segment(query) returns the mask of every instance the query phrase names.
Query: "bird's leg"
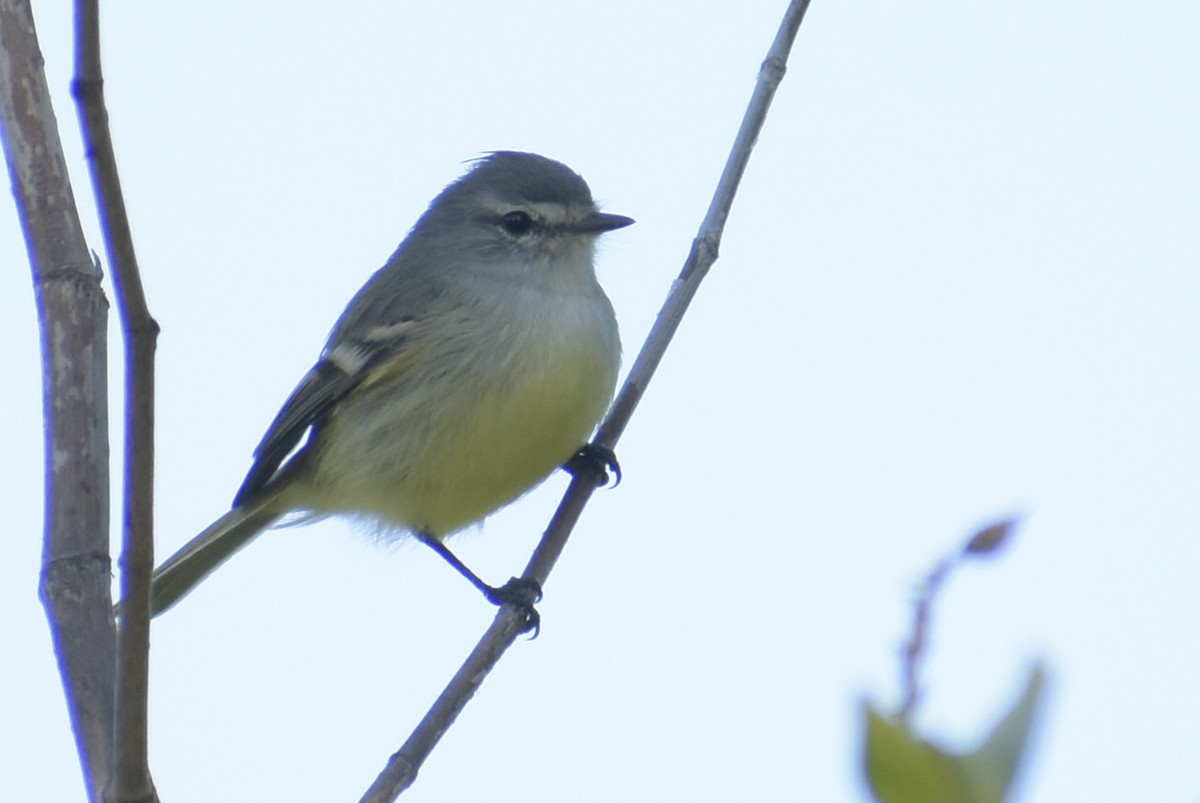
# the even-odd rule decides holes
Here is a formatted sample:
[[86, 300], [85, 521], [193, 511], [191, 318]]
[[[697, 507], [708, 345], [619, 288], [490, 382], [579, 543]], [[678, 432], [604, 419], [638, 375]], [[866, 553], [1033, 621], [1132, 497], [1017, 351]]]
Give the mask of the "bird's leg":
[[425, 531], [416, 531], [416, 537], [440, 556], [481, 592], [488, 601], [497, 606], [511, 605], [523, 616], [524, 621], [520, 633], [533, 631], [535, 638], [540, 628], [540, 615], [534, 606], [542, 597], [542, 592], [538, 583], [532, 580], [514, 577], [502, 586], [497, 587], [487, 584], [458, 558], [442, 541]]
[[581, 447], [563, 466], [564, 470], [576, 477], [591, 477], [596, 487], [607, 485], [609, 481], [608, 471], [612, 471], [615, 477], [613, 488], [620, 484], [622, 476], [621, 469], [614, 451], [609, 447], [593, 443], [588, 443]]

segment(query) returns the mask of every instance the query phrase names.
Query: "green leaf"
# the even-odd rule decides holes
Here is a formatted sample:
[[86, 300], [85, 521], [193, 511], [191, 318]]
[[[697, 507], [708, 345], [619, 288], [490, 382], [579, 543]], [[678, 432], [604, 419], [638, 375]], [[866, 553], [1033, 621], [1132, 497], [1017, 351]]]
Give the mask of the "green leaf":
[[916, 735], [904, 722], [880, 713], [869, 704], [865, 704], [866, 724], [865, 760], [867, 780], [876, 799], [883, 803], [1002, 803], [1008, 795], [1025, 749], [1044, 680], [1044, 673], [1036, 666], [1031, 672], [1021, 697], [976, 750], [966, 753], [955, 753], [947, 751]]
[[991, 790], [995, 795], [989, 799], [999, 801], [1005, 799], [1010, 789], [1029, 740], [1029, 736], [1044, 683], [1044, 671], [1036, 666], [1031, 672], [1021, 697], [1010, 711], [1005, 715], [978, 749], [961, 758], [974, 788]]
[[867, 779], [874, 795], [882, 803], [962, 803], [972, 800], [965, 778], [955, 758], [942, 752], [932, 745], [912, 734], [902, 722], [883, 715], [867, 703], [866, 769]]

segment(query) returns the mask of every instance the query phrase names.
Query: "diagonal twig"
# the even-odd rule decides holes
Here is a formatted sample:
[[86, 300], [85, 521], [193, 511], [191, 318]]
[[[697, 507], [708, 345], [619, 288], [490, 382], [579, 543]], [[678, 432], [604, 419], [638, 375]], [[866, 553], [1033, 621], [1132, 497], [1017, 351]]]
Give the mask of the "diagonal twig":
[[[607, 417], [597, 432], [596, 444], [613, 448], [629, 421], [699, 285], [715, 261], [727, 216], [776, 89], [785, 74], [787, 59], [810, 0], [792, 0], [758, 76], [757, 84], [707, 213], [678, 278], [674, 281], [657, 319]], [[414, 782], [420, 767], [485, 678], [523, 629], [523, 616], [506, 606], [497, 613], [496, 619], [403, 746], [396, 752], [361, 799], [361, 803], [386, 803], [394, 800]], [[596, 486], [596, 478], [580, 473], [571, 483], [546, 532], [525, 569], [523, 577], [543, 585], [566, 544], [569, 535]]]

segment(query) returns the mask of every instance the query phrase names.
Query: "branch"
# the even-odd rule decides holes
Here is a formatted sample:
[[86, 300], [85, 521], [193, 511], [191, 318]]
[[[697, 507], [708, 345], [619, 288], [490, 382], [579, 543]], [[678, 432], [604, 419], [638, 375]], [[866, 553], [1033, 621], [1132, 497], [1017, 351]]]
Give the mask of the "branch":
[[76, 4], [75, 77], [72, 86], [109, 263], [112, 267], [115, 293], [125, 348], [125, 427], [123, 494], [125, 508], [121, 558], [122, 612], [117, 644], [116, 719], [114, 723], [114, 764], [108, 800], [135, 803], [158, 800], [148, 769], [147, 708], [149, 634], [149, 592], [153, 561], [153, 480], [154, 360], [158, 326], [147, 309], [120, 184], [104, 99], [100, 52], [98, 0], [79, 0]]
[[41, 336], [45, 464], [45, 519], [39, 592], [47, 615], [89, 799], [99, 801], [109, 778], [113, 716], [114, 636], [110, 583], [106, 347], [106, 301], [100, 287], [102, 273], [90, 257], [76, 210], [28, 0], [0, 0], [0, 133], [31, 265]]
[[[596, 444], [612, 449], [625, 429], [699, 285], [717, 257], [725, 222], [776, 90], [783, 77], [791, 48], [810, 0], [792, 0], [761, 70], [754, 92], [707, 213], [680, 274], [671, 287], [666, 300], [606, 420], [597, 433]], [[386, 803], [394, 800], [415, 781], [420, 766], [521, 630], [521, 616], [505, 606], [405, 744], [391, 757], [360, 803]], [[544, 585], [586, 503], [596, 487], [596, 481], [581, 474], [572, 481], [548, 529], [525, 569], [523, 577]]]

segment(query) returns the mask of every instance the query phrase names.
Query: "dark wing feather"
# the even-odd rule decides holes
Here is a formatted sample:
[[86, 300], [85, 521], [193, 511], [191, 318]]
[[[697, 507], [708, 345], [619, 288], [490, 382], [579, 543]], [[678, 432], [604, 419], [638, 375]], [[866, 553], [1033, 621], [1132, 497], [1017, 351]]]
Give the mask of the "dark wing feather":
[[308, 430], [319, 423], [360, 384], [372, 381], [373, 374], [398, 370], [407, 362], [406, 356], [410, 356], [411, 320], [406, 318], [396, 323], [372, 329], [360, 340], [348, 340], [328, 349], [323, 357], [305, 376], [284, 404], [254, 452], [255, 461], [235, 496], [234, 507], [239, 506], [266, 487]]
[[327, 360], [322, 360], [308, 372], [280, 410], [254, 453], [255, 460], [234, 499], [234, 507], [239, 506], [264, 487], [310, 427], [319, 421], [363, 379], [362, 375], [355, 376], [348, 374]]

